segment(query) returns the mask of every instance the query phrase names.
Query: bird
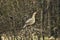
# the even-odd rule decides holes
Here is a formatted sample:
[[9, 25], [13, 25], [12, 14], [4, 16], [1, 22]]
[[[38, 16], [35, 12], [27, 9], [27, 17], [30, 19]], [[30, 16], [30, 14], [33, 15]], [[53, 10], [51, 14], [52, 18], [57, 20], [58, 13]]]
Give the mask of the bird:
[[29, 25], [29, 26], [35, 23], [35, 16], [37, 13], [38, 12], [34, 12], [31, 18], [30, 18], [26, 21], [24, 26], [22, 27], [24, 28]]

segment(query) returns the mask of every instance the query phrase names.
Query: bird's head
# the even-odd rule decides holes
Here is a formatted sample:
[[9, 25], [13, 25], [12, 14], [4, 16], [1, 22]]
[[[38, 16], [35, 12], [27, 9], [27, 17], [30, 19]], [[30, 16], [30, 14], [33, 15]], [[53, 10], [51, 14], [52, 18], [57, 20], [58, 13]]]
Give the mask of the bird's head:
[[33, 15], [36, 15], [37, 13], [38, 12], [34, 12]]
[[36, 15], [39, 10], [38, 10], [34, 12], [33, 15]]

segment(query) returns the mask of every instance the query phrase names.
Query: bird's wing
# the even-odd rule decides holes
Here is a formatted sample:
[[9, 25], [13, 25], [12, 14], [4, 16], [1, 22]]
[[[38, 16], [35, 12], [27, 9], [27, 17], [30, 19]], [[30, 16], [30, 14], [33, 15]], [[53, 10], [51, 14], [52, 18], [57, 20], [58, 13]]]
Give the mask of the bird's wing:
[[26, 21], [24, 26], [22, 27], [24, 28], [29, 24], [31, 23], [31, 18]]
[[29, 19], [25, 22], [27, 24], [31, 22], [33, 20], [31, 18]]

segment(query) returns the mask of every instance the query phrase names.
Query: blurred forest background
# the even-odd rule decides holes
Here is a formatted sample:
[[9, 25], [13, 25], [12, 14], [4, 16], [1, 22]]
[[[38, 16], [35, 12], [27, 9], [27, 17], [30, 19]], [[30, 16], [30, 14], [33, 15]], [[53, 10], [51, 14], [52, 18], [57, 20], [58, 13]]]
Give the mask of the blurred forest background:
[[[45, 40], [45, 38], [53, 36], [55, 39], [56, 40], [56, 38], [59, 38], [60, 38], [60, 4], [59, 6], [60, 1], [58, 0], [0, 0], [0, 32], [0, 40], [3, 40], [3, 39], [1, 39], [1, 38], [5, 37], [4, 38], [4, 40], [38, 40]], [[34, 25], [33, 24], [31, 28], [30, 28], [26, 27], [28, 28], [23, 29], [23, 25], [24, 25], [26, 20], [30, 18], [31, 18], [32, 14], [36, 11], [39, 10], [37, 13], [36, 17], [36, 21]], [[41, 39], [42, 36], [43, 39]], [[60, 40], [60, 39], [58, 39], [59, 40]]]

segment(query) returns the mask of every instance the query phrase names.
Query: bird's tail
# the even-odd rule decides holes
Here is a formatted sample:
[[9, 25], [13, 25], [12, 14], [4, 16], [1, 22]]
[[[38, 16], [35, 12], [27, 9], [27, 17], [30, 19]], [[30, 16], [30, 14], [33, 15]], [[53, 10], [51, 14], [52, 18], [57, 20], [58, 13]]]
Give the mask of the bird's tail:
[[25, 28], [27, 25], [26, 24], [22, 27]]

